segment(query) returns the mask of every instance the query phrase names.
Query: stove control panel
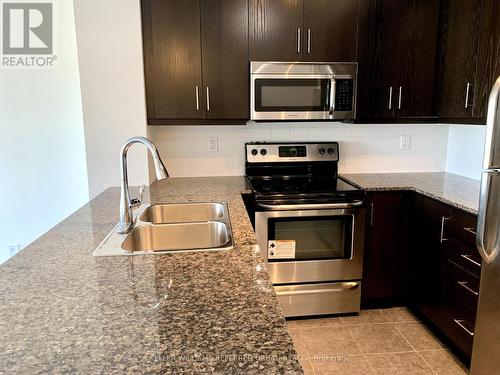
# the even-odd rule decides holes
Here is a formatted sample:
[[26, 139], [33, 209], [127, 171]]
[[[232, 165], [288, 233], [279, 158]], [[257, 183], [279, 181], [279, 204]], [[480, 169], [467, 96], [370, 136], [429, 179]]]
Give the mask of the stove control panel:
[[250, 163], [294, 162], [310, 162], [335, 161], [339, 161], [339, 147], [338, 142], [333, 142], [329, 143], [246, 143], [246, 160]]

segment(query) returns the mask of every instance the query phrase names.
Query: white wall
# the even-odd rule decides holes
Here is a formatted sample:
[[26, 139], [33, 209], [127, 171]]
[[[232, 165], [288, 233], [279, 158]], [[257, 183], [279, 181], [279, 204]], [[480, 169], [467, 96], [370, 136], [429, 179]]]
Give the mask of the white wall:
[[0, 159], [0, 192], [2, 212], [0, 223], [0, 264], [9, 257], [8, 245], [20, 244], [22, 248], [88, 201], [88, 182], [86, 176], [86, 164], [75, 32], [72, 2], [65, 0], [53, 1], [57, 9], [55, 20], [57, 24], [56, 30], [58, 63], [57, 68], [46, 70], [0, 70], [0, 131], [1, 136]]
[[[263, 124], [250, 123], [246, 126], [224, 126], [192, 127], [188, 126], [166, 127], [150, 127], [150, 135], [160, 150], [169, 170], [173, 176], [197, 176], [240, 175], [244, 174], [244, 142], [255, 141], [339, 141], [341, 156], [340, 169], [341, 173], [379, 172], [445, 171], [448, 136], [448, 125], [403, 124], [366, 124], [316, 123], [285, 123]], [[411, 135], [410, 150], [400, 151], [400, 135]], [[208, 151], [209, 137], [218, 136], [219, 152], [213, 153]]]
[[[125, 141], [131, 136], [146, 135], [146, 118], [142, 52], [142, 36], [139, 0], [74, 0], [79, 61], [86, 141], [89, 185], [91, 199], [110, 186], [118, 186], [120, 181], [119, 152]], [[148, 183], [147, 155], [143, 146], [139, 145], [130, 150], [129, 165], [129, 182], [134, 185]]]
[[449, 130], [446, 170], [451, 173], [457, 174], [476, 179], [480, 179], [482, 164], [483, 151], [486, 133], [486, 126], [478, 126], [450, 125]]

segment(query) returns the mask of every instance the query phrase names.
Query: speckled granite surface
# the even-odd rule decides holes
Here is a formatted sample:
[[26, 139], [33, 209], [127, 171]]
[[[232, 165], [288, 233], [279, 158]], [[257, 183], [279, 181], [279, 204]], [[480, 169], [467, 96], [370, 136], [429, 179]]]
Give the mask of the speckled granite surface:
[[151, 202], [214, 201], [228, 201], [236, 248], [227, 252], [214, 252], [158, 256], [110, 257], [93, 258], [91, 254], [94, 249], [117, 222], [119, 189], [114, 188], [106, 191], [0, 267], [0, 374], [80, 373], [99, 374], [124, 373], [214, 374], [303, 374], [261, 256], [254, 246], [255, 238], [240, 195], [246, 188], [243, 177], [220, 178], [172, 179], [153, 184], [150, 194]]
[[412, 190], [464, 210], [473, 214], [478, 214], [480, 182], [476, 180], [457, 175], [444, 172], [435, 172], [433, 173], [387, 173], [365, 174], [344, 174], [342, 176], [355, 183], [367, 190]]

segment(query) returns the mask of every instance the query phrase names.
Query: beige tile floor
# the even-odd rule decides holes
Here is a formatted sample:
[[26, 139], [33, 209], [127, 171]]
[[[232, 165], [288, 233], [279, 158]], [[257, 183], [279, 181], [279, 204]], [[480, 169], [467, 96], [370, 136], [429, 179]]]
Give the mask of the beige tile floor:
[[397, 308], [364, 310], [357, 316], [353, 316], [287, 321], [287, 325], [306, 375], [332, 375], [336, 374], [355, 375], [373, 374], [394, 375], [464, 375], [469, 373], [458, 359], [422, 324], [405, 308]]

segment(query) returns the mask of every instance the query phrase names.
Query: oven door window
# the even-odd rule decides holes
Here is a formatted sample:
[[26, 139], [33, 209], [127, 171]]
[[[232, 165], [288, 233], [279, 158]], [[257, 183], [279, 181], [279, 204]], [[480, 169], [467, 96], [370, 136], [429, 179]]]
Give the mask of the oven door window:
[[294, 247], [294, 255], [283, 259], [269, 259], [270, 262], [277, 261], [286, 261], [291, 259], [300, 260], [318, 260], [341, 259], [348, 259], [352, 258], [352, 249], [353, 216], [317, 217], [270, 218], [268, 221], [268, 242], [278, 247], [282, 245]]
[[296, 111], [300, 112], [307, 111], [329, 111], [330, 107], [330, 101], [331, 79], [256, 79], [254, 83], [255, 87], [255, 111], [262, 112], [269, 112]]

